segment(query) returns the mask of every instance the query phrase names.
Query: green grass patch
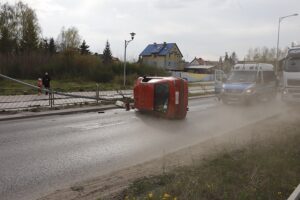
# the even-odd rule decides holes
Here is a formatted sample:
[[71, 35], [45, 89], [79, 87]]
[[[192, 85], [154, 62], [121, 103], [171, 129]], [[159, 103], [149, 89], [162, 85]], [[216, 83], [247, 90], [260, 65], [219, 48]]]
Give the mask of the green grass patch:
[[279, 138], [250, 145], [238, 150], [222, 153], [188, 167], [183, 167], [166, 174], [140, 179], [132, 183], [122, 196], [126, 199], [158, 199], [211, 200], [246, 200], [259, 199], [263, 200], [268, 199], [276, 200], [287, 199], [299, 183], [300, 179], [300, 126], [296, 123], [290, 126], [280, 128], [279, 132], [284, 135]]
[[[51, 81], [51, 88], [57, 91], [66, 92], [75, 92], [92, 91], [96, 91], [97, 89], [97, 83], [99, 87], [100, 91], [115, 90], [119, 90], [124, 88], [119, 84], [113, 82], [109, 83], [98, 83], [94, 82], [92, 81], [78, 80], [55, 80]], [[0, 95], [13, 95], [32, 94], [36, 94], [37, 90], [25, 85], [23, 85], [19, 83], [8, 80], [0, 80]], [[37, 86], [37, 80], [21, 80], [21, 81]], [[125, 89], [132, 89], [132, 88], [131, 84]]]

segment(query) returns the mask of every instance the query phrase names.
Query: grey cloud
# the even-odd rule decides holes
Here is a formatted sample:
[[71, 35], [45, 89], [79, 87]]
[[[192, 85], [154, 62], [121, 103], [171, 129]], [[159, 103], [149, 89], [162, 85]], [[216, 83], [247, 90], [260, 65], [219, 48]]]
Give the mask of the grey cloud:
[[[154, 42], [177, 42], [184, 55], [189, 55], [189, 59], [195, 56], [209, 55], [217, 58], [226, 51], [236, 51], [240, 58], [250, 47], [263, 46], [267, 46], [272, 47], [276, 45], [276, 36], [278, 17], [295, 12], [300, 12], [300, 7], [299, 0], [263, 0], [148, 0], [71, 0], [64, 1], [58, 0], [23, 0], [37, 10], [38, 16], [45, 36], [57, 36], [62, 26], [68, 27], [72, 26], [76, 26], [79, 30], [80, 35], [86, 40], [92, 51], [103, 51], [106, 39], [109, 39], [114, 55], [122, 58], [124, 40], [129, 38], [129, 33], [133, 31], [137, 33], [135, 40], [129, 45], [128, 52], [129, 57], [136, 57], [143, 49], [148, 44]], [[300, 17], [285, 20], [282, 25], [281, 45], [286, 45], [295, 40], [299, 40], [300, 30]], [[13, 3], [16, 0], [8, 0]]]

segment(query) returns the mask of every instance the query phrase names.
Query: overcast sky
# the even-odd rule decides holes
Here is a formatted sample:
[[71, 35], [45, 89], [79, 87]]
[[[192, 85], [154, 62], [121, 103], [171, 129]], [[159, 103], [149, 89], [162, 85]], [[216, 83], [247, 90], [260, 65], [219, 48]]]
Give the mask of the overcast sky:
[[[178, 46], [187, 61], [191, 61], [195, 56], [210, 60], [218, 60], [219, 56], [223, 56], [226, 51], [230, 52], [235, 51], [240, 59], [243, 59], [249, 48], [266, 46], [271, 47], [276, 47], [278, 21], [278, 17], [300, 12], [300, 0], [294, 0], [22, 0], [36, 11], [42, 31], [43, 37], [52, 37], [56, 39], [63, 25], [67, 28], [73, 26], [77, 27], [82, 38], [85, 39], [92, 52], [102, 53], [107, 39], [110, 43], [113, 55], [123, 59], [124, 45], [124, 39], [130, 39], [129, 33], [133, 31], [137, 34], [133, 42], [128, 45], [127, 54], [130, 60], [137, 59], [140, 52], [150, 43], [175, 42]], [[300, 16], [285, 19], [281, 24], [280, 46], [284, 47], [290, 45], [292, 41], [300, 41]], [[15, 3], [17, 0], [8, 0], [9, 3]]]

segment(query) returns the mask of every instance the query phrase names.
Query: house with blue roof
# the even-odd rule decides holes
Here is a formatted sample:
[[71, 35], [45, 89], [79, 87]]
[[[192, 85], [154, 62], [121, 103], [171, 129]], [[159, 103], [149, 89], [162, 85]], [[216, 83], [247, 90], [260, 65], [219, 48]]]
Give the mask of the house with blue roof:
[[169, 43], [163, 42], [165, 43], [159, 44], [156, 43], [150, 44], [139, 54], [141, 63], [148, 65], [153, 66], [159, 67], [167, 69], [178, 69], [183, 67], [183, 59], [182, 61], [183, 56], [176, 43]]

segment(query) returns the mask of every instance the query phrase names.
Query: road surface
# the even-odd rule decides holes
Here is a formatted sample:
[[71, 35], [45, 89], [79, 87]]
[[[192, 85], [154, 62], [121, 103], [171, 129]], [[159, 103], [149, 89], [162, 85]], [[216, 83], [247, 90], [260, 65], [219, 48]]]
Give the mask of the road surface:
[[88, 179], [159, 157], [182, 148], [190, 146], [206, 140], [213, 136], [225, 134], [227, 132], [283, 112], [283, 106], [280, 102], [264, 103], [254, 106], [224, 106], [212, 97], [189, 101], [189, 111], [186, 120], [178, 121], [165, 120], [137, 113], [133, 111], [115, 110], [110, 110], [103, 113], [89, 113], [59, 116], [52, 116], [35, 119], [29, 119], [0, 122], [0, 200], [21, 200], [35, 199], [63, 187], [67, 187], [75, 182]]

